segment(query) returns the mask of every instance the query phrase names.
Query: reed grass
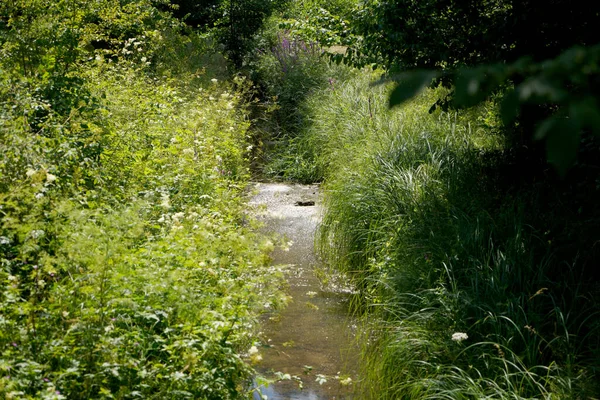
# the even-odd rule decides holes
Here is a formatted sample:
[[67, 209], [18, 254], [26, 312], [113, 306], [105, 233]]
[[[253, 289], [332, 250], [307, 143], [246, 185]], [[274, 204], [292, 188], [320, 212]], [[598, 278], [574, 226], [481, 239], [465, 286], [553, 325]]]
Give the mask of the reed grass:
[[353, 308], [363, 321], [364, 362], [362, 388], [365, 397], [384, 399], [535, 399], [592, 398], [597, 395], [598, 323], [590, 316], [598, 313], [597, 294], [581, 279], [579, 258], [558, 257], [544, 233], [543, 224], [531, 225], [536, 188], [501, 186], [498, 172], [508, 151], [496, 117], [495, 105], [490, 102], [474, 110], [428, 113], [429, 107], [445, 90], [428, 90], [398, 111], [387, 109], [388, 87], [369, 85], [377, 76], [366, 73], [308, 97], [305, 104], [308, 122], [296, 145], [311, 154], [315, 176], [324, 180], [325, 211], [318, 239], [319, 250], [332, 266], [348, 274], [358, 290]]

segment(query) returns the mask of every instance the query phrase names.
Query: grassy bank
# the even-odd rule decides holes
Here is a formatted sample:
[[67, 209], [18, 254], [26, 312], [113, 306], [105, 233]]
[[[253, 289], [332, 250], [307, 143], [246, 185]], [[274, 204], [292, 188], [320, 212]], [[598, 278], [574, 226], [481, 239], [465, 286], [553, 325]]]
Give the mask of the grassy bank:
[[[590, 398], [598, 394], [598, 289], [593, 270], [596, 213], [593, 203], [598, 191], [590, 187], [577, 193], [590, 169], [584, 153], [570, 180], [560, 180], [549, 167], [541, 173], [526, 162], [520, 164], [498, 119], [498, 111], [493, 101], [470, 111], [428, 112], [431, 105], [446, 92], [429, 90], [398, 111], [388, 110], [389, 87], [371, 85], [378, 75], [363, 71], [348, 71], [344, 78], [304, 93], [298, 108], [303, 122], [294, 129], [290, 146], [275, 155], [279, 163], [273, 164], [287, 178], [303, 180], [324, 180], [325, 212], [319, 236], [320, 252], [332, 266], [349, 274], [358, 290], [354, 306], [364, 322], [363, 396], [374, 398], [465, 398]], [[334, 68], [321, 58], [322, 68]]]
[[49, 8], [35, 2], [18, 4], [19, 10], [9, 10], [11, 21], [3, 21], [0, 75], [0, 214], [0, 397], [9, 399], [166, 398], [222, 399], [244, 397], [252, 371], [243, 356], [254, 343], [254, 326], [265, 302], [278, 303], [274, 284], [278, 275], [267, 266], [272, 243], [254, 232], [252, 224], [244, 214], [243, 190], [249, 176], [248, 113], [244, 98], [248, 85], [242, 78], [221, 82], [226, 64], [207, 38], [185, 30], [175, 19], [142, 1], [123, 6], [110, 2], [83, 2], [75, 10], [59, 2]]
[[[572, 217], [566, 209], [552, 211], [556, 221], [546, 221], [544, 202], [557, 200], [540, 196], [552, 179], [524, 187], [506, 180], [508, 152], [491, 103], [471, 111], [428, 114], [428, 108], [442, 93], [430, 90], [397, 112], [387, 110], [387, 87], [368, 87], [374, 76], [364, 76], [312, 97], [308, 106], [314, 119], [303, 142], [316, 153], [315, 164], [325, 178], [325, 214], [320, 233], [320, 250], [333, 266], [349, 273], [359, 290], [356, 304], [365, 321], [365, 348], [364, 389], [374, 398], [584, 398], [597, 394], [596, 380], [598, 360], [597, 285], [586, 278], [594, 276], [585, 247], [561, 253], [566, 241], [578, 246], [574, 232], [555, 232], [557, 225]], [[570, 215], [560, 222], [560, 215]]]

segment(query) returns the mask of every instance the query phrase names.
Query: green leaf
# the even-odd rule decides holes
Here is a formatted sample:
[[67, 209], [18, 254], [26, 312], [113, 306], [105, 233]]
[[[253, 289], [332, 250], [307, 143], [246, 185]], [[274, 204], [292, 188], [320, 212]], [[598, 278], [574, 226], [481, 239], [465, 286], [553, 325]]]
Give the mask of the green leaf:
[[414, 97], [432, 82], [431, 81], [438, 75], [433, 71], [417, 70], [419, 71], [409, 72], [398, 77], [398, 85], [393, 90], [389, 99], [389, 107], [391, 108], [400, 105]]
[[504, 125], [507, 126], [513, 122], [518, 115], [520, 108], [519, 99], [517, 93], [513, 90], [508, 90], [504, 96], [501, 103], [500, 114], [502, 120]]
[[563, 90], [558, 83], [540, 76], [535, 76], [528, 79], [518, 86], [517, 91], [518, 91], [521, 102], [526, 102], [536, 104], [541, 104], [549, 102], [555, 103], [559, 103], [568, 97], [568, 93]]
[[491, 68], [475, 68], [473, 69], [462, 69], [458, 74], [455, 81], [455, 88], [454, 101], [456, 105], [463, 107], [471, 107], [476, 105], [485, 100], [498, 86], [498, 79]]
[[535, 140], [546, 139], [546, 150], [548, 162], [554, 165], [561, 176], [564, 176], [569, 168], [575, 161], [580, 141], [581, 126], [578, 122], [571, 118], [556, 116], [546, 120], [540, 125], [535, 134]]
[[591, 129], [595, 135], [600, 135], [600, 109], [596, 100], [590, 96], [579, 101], [571, 103], [569, 107], [569, 115], [573, 120], [578, 122], [582, 127]]

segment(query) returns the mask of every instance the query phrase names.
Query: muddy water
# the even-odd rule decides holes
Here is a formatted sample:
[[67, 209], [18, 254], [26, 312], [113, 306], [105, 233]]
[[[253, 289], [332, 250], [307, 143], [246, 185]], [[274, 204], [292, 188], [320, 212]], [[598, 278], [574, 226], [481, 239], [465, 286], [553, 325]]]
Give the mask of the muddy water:
[[[319, 218], [318, 187], [314, 185], [298, 185], [274, 183], [258, 183], [252, 204], [263, 205], [261, 216], [265, 223], [265, 230], [283, 235], [291, 244], [288, 249], [277, 249], [273, 254], [273, 265], [287, 265], [288, 293], [291, 297], [291, 302], [284, 310], [266, 317], [262, 331], [263, 345], [260, 349], [262, 360], [256, 368], [265, 377], [276, 381], [266, 386], [260, 386], [262, 395], [266, 395], [269, 400], [284, 399], [307, 400], [351, 399], [353, 384], [356, 380], [353, 368], [356, 364], [356, 351], [353, 347], [352, 322], [347, 315], [348, 290], [341, 285], [339, 279], [331, 279], [326, 283], [316, 278], [315, 273], [321, 266], [314, 252], [314, 233]], [[260, 399], [260, 395], [255, 394], [255, 399]]]

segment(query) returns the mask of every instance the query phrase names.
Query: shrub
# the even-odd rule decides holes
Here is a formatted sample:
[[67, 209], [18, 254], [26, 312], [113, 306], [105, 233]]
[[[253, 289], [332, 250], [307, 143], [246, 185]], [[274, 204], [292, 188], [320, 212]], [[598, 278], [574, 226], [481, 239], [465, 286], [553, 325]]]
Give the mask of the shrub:
[[[116, 5], [111, 2], [86, 2], [87, 7], [100, 7], [94, 15], [110, 21], [111, 48], [99, 50], [85, 49], [89, 33], [102, 24], [94, 17], [92, 23], [62, 1], [46, 15], [41, 4], [22, 1], [23, 13], [15, 12], [3, 33], [0, 68], [0, 94], [5, 101], [0, 108], [0, 296], [0, 396], [7, 398], [83, 399], [88, 398], [188, 398], [223, 399], [240, 397], [246, 392], [251, 370], [242, 354], [254, 343], [254, 326], [266, 299], [276, 307], [279, 298], [272, 284], [279, 276], [268, 267], [268, 253], [274, 244], [255, 233], [253, 221], [244, 215], [243, 190], [249, 175], [248, 109], [244, 100], [249, 84], [240, 77], [227, 84], [204, 77], [201, 70], [177, 64], [202, 58], [200, 54], [184, 54], [178, 51], [199, 38], [179, 37], [168, 27], [177, 23], [142, 1]], [[53, 26], [73, 24], [76, 62], [64, 70], [64, 44], [53, 42], [48, 29]], [[173, 43], [171, 59], [158, 49], [165, 39]], [[36, 46], [19, 48], [19, 39], [31, 38]], [[19, 59], [19, 50], [35, 52]], [[21, 19], [31, 18], [32, 25], [21, 24]]]

